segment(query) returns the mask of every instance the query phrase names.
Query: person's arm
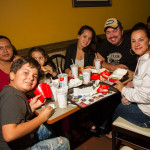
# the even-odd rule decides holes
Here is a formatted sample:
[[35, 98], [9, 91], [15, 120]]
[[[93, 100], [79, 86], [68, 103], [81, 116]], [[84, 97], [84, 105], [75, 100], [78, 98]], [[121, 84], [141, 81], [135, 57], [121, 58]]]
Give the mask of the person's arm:
[[117, 65], [113, 65], [106, 62], [104, 58], [98, 53], [97, 54], [97, 58], [101, 59], [103, 62], [102, 63], [102, 67], [107, 69], [111, 71], [114, 71], [118, 68], [127, 69], [129, 68], [125, 65], [121, 64]]
[[[117, 87], [117, 88], [122, 94], [123, 95], [131, 102], [133, 102], [143, 104], [149, 104], [150, 94], [149, 95], [150, 91], [150, 83], [149, 85], [150, 77], [150, 69], [147, 67], [145, 71], [143, 67], [142, 69], [145, 73], [142, 74], [142, 77], [143, 78], [142, 81], [138, 81], [139, 78], [141, 78], [141, 77], [138, 77], [134, 79], [134, 82], [137, 83], [137, 82], [141, 83], [140, 85], [133, 88], [133, 87], [132, 83], [130, 86], [132, 87], [123, 87], [120, 83], [116, 83], [118, 84], [114, 86]], [[139, 72], [143, 73], [140, 71], [139, 71]]]
[[74, 62], [74, 58], [73, 60], [75, 53], [76, 55], [77, 47], [76, 45], [72, 45], [68, 47], [66, 51], [65, 60], [65, 66], [64, 64], [65, 73], [69, 74], [68, 75], [68, 76], [72, 76], [71, 69], [70, 70], [70, 66], [72, 63], [72, 59]]
[[47, 119], [51, 116], [53, 109], [53, 108], [49, 106], [47, 106], [43, 109], [42, 110], [38, 116], [31, 120], [27, 122], [19, 124], [10, 124], [2, 125], [2, 130], [3, 138], [4, 138], [6, 142], [10, 142], [22, 137], [28, 134], [38, 127], [47, 120], [49, 120]]

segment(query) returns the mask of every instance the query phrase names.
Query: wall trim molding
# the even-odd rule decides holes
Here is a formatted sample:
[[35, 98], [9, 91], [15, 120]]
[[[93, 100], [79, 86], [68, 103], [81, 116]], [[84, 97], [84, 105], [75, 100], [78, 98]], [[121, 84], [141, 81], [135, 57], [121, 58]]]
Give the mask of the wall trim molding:
[[[54, 53], [61, 51], [65, 51], [69, 45], [73, 44], [77, 42], [77, 39], [72, 39], [74, 40], [69, 40], [60, 42], [52, 43], [44, 45], [37, 45], [39, 46], [46, 50], [46, 52], [47, 54]], [[30, 48], [18, 49], [17, 51], [18, 55], [23, 56], [21, 57], [26, 57], [28, 53], [28, 51], [33, 47], [28, 47]], [[106, 40], [106, 38], [105, 34], [99, 34], [101, 35], [97, 35], [98, 42], [97, 46], [98, 44], [98, 48], [99, 47], [101, 43], [102, 43], [105, 38]], [[123, 31], [126, 33], [127, 33], [130, 31], [128, 30]]]

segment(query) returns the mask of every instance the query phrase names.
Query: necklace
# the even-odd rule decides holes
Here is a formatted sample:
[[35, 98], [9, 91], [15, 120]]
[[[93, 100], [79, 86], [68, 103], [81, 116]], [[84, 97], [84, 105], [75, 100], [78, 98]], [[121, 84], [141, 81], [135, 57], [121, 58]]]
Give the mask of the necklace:
[[82, 54], [83, 51], [82, 50], [78, 50], [78, 54], [79, 60], [82, 60], [83, 58], [83, 54], [82, 56], [83, 52]]

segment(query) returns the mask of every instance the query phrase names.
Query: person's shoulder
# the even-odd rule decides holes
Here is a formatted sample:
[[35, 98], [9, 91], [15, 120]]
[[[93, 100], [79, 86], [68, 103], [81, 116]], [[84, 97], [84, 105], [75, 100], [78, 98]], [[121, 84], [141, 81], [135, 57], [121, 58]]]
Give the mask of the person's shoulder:
[[70, 49], [74, 49], [77, 48], [77, 43], [73, 43], [75, 44], [71, 44], [68, 46], [68, 50]]
[[127, 32], [123, 34], [123, 40], [126, 41], [130, 41], [131, 37], [131, 36], [130, 32]]
[[7, 96], [12, 97], [10, 96], [17, 95], [23, 97], [25, 97], [25, 94], [24, 93], [9, 85], [5, 85], [0, 93], [0, 96]]

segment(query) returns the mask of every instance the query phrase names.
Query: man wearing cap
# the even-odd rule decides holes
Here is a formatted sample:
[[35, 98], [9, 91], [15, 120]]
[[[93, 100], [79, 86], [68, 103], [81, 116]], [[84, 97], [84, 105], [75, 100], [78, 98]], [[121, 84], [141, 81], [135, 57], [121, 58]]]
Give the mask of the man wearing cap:
[[107, 20], [104, 26], [104, 30], [106, 35], [106, 39], [103, 43], [100, 48], [97, 52], [97, 57], [103, 60], [103, 62], [102, 67], [103, 67], [109, 70], [113, 71], [119, 68], [130, 69], [128, 70], [134, 71], [137, 63], [137, 58], [136, 54], [132, 51], [131, 46], [130, 35], [124, 35], [123, 32], [123, 28], [120, 21], [119, 21], [115, 18], [111, 18]]

